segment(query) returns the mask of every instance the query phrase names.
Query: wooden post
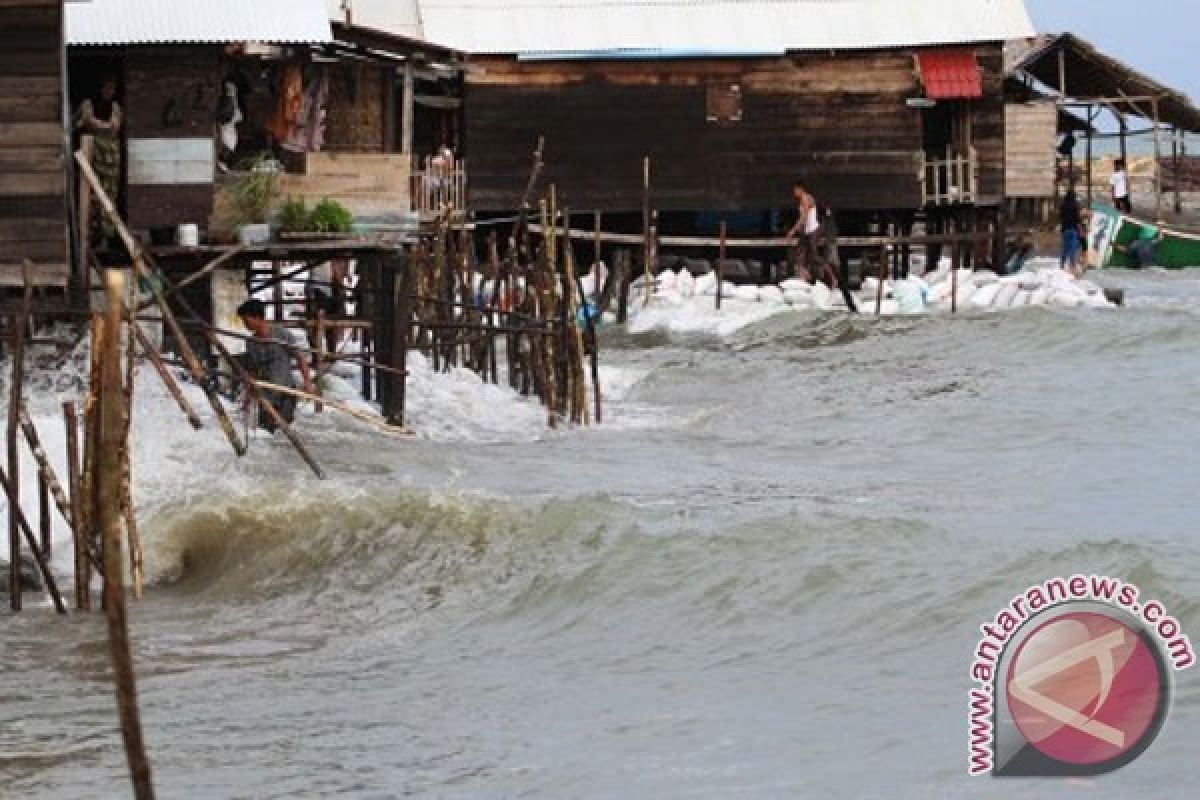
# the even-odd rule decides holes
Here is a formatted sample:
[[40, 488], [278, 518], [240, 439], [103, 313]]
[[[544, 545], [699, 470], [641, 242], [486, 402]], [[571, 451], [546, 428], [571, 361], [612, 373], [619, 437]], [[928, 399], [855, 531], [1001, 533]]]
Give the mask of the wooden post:
[[[319, 382], [324, 368], [326, 347], [325, 343], [326, 337], [325, 314], [324, 309], [318, 309], [315, 331], [317, 353], [313, 356], [314, 366], [313, 372], [315, 393], [318, 398], [323, 394]], [[319, 399], [314, 402], [314, 409], [316, 413], [323, 413], [323, 403]]]
[[38, 465], [39, 483], [44, 483], [49, 494], [55, 501], [57, 509], [69, 525], [73, 525], [73, 518], [68, 498], [41, 442], [40, 437], [32, 420], [23, 408], [20, 413], [20, 424], [26, 443]]
[[406, 62], [403, 68], [402, 101], [402, 119], [400, 149], [402, 153], [412, 155], [413, 149], [415, 95], [414, 71], [411, 62]]
[[413, 293], [412, 271], [412, 260], [406, 259], [402, 261], [393, 261], [392, 267], [395, 272], [393, 301], [394, 309], [392, 315], [392, 362], [389, 366], [394, 370], [389, 374], [390, 388], [390, 408], [387, 414], [387, 423], [402, 428], [405, 423], [407, 354], [409, 347], [409, 337], [412, 324], [412, 304], [411, 297]]
[[954, 236], [952, 247], [952, 273], [951, 277], [952, 293], [952, 298], [951, 309], [952, 313], [957, 313], [958, 281], [958, 275], [962, 260], [962, 248], [960, 240], [958, 238], [958, 227], [955, 223], [951, 229]]
[[48, 484], [44, 473], [38, 473], [39, 519], [39, 528], [41, 548], [47, 560], [52, 559], [52, 522], [50, 508], [50, 494]]
[[650, 188], [651, 162], [649, 156], [643, 158], [643, 181], [642, 204], [643, 228], [644, 294], [644, 301], [643, 306], [648, 306], [651, 298], [653, 277], [651, 259], [652, 239], [650, 205]]
[[[1113, 112], [1117, 117], [1119, 128], [1119, 141], [1121, 158], [1126, 167], [1127, 171], [1129, 167], [1127, 141], [1128, 127], [1124, 113], [1118, 112], [1114, 107]], [[1132, 181], [1130, 181], [1128, 189], [1130, 198], [1132, 201]]]
[[73, 402], [65, 402], [63, 406], [66, 441], [67, 470], [72, 526], [74, 554], [76, 608], [81, 610], [90, 610], [90, 566], [86, 533], [84, 528], [81, 507], [83, 501], [80, 474], [77, 413]]
[[105, 317], [105, 337], [102, 358], [99, 412], [100, 445], [95, 479], [98, 484], [96, 518], [104, 537], [105, 582], [104, 587], [105, 606], [119, 717], [135, 795], [138, 800], [149, 800], [154, 797], [149, 764], [146, 756], [137, 702], [135, 673], [132, 662], [125, 611], [125, 596], [120, 542], [122, 529], [121, 466], [128, 409], [122, 389], [120, 339], [120, 329], [125, 282], [123, 274], [110, 269], [105, 276], [108, 307]]
[[1171, 161], [1173, 181], [1173, 205], [1174, 213], [1180, 214], [1182, 210], [1181, 206], [1180, 187], [1180, 172], [1179, 141], [1178, 130], [1173, 128], [1171, 132]]
[[[78, 182], [78, 201], [79, 226], [77, 238], [81, 292], [84, 308], [90, 308], [91, 272], [88, 265], [91, 246], [91, 194], [86, 179]], [[80, 136], [80, 149], [75, 158], [90, 162], [94, 143], [93, 135]]]
[[[26, 544], [36, 563], [58, 613], [63, 614], [67, 613], [66, 607], [57, 588], [57, 584], [49, 568], [49, 564], [22, 508], [18, 505], [9, 507], [9, 514], [17, 520], [19, 532], [23, 535]], [[0, 467], [0, 489], [11, 495], [12, 487], [4, 469]], [[14, 584], [19, 594], [20, 588], [20, 582]]]
[[879, 284], [877, 290], [875, 309], [875, 315], [880, 317], [882, 310], [882, 305], [888, 273], [888, 261], [889, 257], [886, 245], [880, 245], [879, 256], [880, 260], [879, 277], [878, 275]]
[[716, 310], [720, 311], [722, 306], [723, 280], [723, 264], [726, 258], [727, 240], [727, 221], [723, 219], [720, 224], [719, 239], [719, 253], [717, 262], [715, 266], [716, 285], [715, 298], [715, 306]]
[[1156, 221], [1162, 219], [1163, 209], [1162, 155], [1160, 131], [1159, 99], [1155, 97], [1151, 102], [1152, 113], [1153, 117], [1154, 165]]
[[12, 611], [20, 611], [22, 607], [22, 592], [20, 578], [20, 532], [18, 524], [18, 512], [21, 506], [20, 487], [20, 468], [18, 442], [19, 415], [23, 401], [24, 346], [31, 313], [32, 293], [31, 262], [26, 259], [23, 263], [23, 294], [19, 312], [11, 321], [11, 353], [12, 365], [9, 404], [7, 417], [8, 509], [10, 602]]
[[1094, 119], [1092, 106], [1089, 103], [1086, 114], [1087, 126], [1085, 134], [1086, 148], [1085, 152], [1086, 162], [1085, 166], [1086, 194], [1087, 203], [1090, 208], [1093, 202], [1093, 123]]

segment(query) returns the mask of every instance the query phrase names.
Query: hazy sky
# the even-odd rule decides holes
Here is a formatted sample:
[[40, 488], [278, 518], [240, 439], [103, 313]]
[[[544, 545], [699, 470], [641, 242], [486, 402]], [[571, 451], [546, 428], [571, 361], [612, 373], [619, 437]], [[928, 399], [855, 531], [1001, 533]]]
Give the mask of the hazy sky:
[[1092, 42], [1105, 52], [1170, 86], [1188, 93], [1195, 102], [1200, 102], [1200, 46], [1196, 34], [1200, 26], [1200, 5], [1194, 0], [1025, 0], [1038, 30], [1045, 33], [1071, 31]]

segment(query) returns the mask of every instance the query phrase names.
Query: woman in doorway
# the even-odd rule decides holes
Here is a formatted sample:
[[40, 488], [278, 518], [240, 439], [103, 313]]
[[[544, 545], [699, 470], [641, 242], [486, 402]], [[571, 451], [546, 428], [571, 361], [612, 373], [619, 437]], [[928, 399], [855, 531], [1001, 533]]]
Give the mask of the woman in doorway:
[[[79, 133], [91, 136], [93, 141], [90, 162], [104, 190], [112, 201], [116, 202], [120, 185], [121, 163], [121, 146], [120, 137], [123, 120], [122, 110], [116, 101], [117, 83], [115, 76], [107, 75], [101, 79], [97, 96], [83, 101], [76, 115], [75, 126]], [[115, 232], [115, 227], [97, 204], [93, 204], [92, 217], [90, 221], [91, 241], [96, 242], [112, 236]]]

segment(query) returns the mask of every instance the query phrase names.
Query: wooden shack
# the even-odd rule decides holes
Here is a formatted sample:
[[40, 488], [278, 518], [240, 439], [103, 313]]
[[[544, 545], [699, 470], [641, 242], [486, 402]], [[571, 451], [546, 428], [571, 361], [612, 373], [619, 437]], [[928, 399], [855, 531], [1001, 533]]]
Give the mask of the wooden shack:
[[643, 157], [651, 160], [650, 204], [662, 212], [765, 211], [789, 206], [792, 180], [802, 179], [822, 204], [846, 214], [999, 205], [1004, 192], [1003, 40], [1032, 33], [1023, 3], [931, 0], [920, 15], [895, 2], [885, 25], [864, 17], [865, 5], [796, 0], [792, 2], [702, 2], [683, 4], [548, 2], [498, 3], [486, 10], [473, 3], [440, 3], [422, 8], [425, 35], [473, 53], [466, 89], [466, 137], [471, 207], [478, 212], [515, 209], [524, 191], [530, 153], [540, 135], [546, 139], [544, 180], [557, 184], [564, 204], [579, 210], [634, 211], [642, 207]]
[[32, 278], [37, 286], [62, 288], [68, 284], [69, 265], [63, 121], [63, 0], [0, 0], [0, 290], [22, 284], [22, 264], [26, 258], [34, 263]]
[[[123, 178], [118, 205], [133, 231], [165, 237], [179, 224], [196, 223], [207, 238], [229, 238], [242, 223], [261, 222], [232, 207], [248, 176], [266, 162], [279, 165], [269, 212], [291, 197], [313, 204], [327, 198], [339, 201], [361, 220], [381, 220], [411, 212], [415, 151], [424, 129], [413, 107], [425, 66], [445, 61], [450, 78], [443, 91], [456, 92], [460, 58], [445, 48], [329, 19], [325, 0], [273, 0], [252, 4], [229, 0], [203, 5], [172, 1], [180, 12], [179, 18], [139, 16], [135, 0], [97, 0], [68, 10], [68, 35], [72, 108], [95, 91], [100, 75], [116, 75], [120, 86], [118, 99], [125, 112]], [[227, 148], [219, 125], [223, 99], [232, 90], [240, 116], [234, 149]]]

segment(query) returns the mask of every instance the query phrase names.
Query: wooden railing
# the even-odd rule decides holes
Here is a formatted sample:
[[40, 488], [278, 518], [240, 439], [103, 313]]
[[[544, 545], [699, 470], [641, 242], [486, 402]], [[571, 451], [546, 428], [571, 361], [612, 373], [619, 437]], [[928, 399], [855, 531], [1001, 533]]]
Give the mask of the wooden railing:
[[975, 147], [970, 147], [965, 155], [955, 154], [951, 147], [947, 147], [945, 158], [931, 158], [927, 153], [922, 174], [924, 205], [973, 204], [978, 196], [978, 161]]
[[454, 212], [462, 212], [466, 207], [466, 160], [443, 161], [432, 157], [426, 157], [418, 170], [414, 171], [412, 178], [412, 202], [413, 210], [422, 214], [435, 214], [447, 210]]

